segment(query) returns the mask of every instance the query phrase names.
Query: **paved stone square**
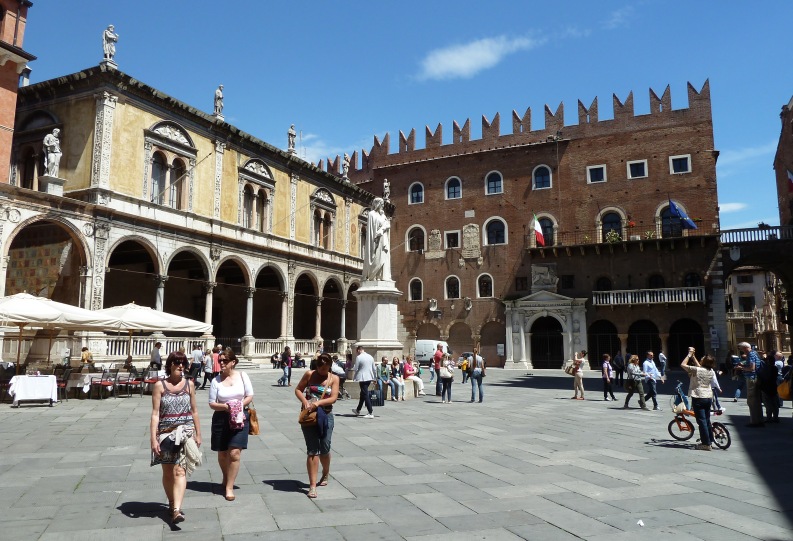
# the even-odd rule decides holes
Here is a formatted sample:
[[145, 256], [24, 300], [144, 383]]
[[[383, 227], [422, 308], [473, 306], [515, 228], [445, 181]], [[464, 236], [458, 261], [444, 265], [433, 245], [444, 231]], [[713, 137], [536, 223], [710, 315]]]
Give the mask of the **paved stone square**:
[[352, 401], [337, 401], [330, 485], [319, 488], [318, 500], [306, 498], [305, 446], [296, 420], [299, 407], [291, 388], [275, 387], [277, 372], [268, 369], [251, 372], [262, 430], [244, 453], [234, 502], [228, 502], [214, 492], [221, 474], [208, 442], [210, 411], [206, 403], [207, 391], [198, 391], [206, 444], [206, 463], [190, 478], [184, 507], [188, 520], [174, 528], [168, 523], [159, 467], [149, 467], [148, 428], [151, 402], [149, 396], [99, 400], [69, 400], [53, 407], [0, 405], [0, 539], [69, 541], [184, 538], [213, 540], [284, 539], [534, 540], [709, 540], [793, 540], [793, 474], [788, 457], [793, 425], [789, 407], [784, 407], [782, 423], [759, 429], [745, 428], [747, 409], [744, 402], [722, 401], [729, 411], [720, 419], [729, 425], [734, 443], [728, 451], [692, 451], [691, 442], [677, 443], [668, 436], [667, 425], [672, 418], [666, 394], [661, 399], [662, 412], [621, 409], [622, 402], [603, 402], [600, 381], [594, 373], [586, 381], [587, 401], [572, 401], [572, 379], [560, 372], [489, 370], [485, 383], [485, 402], [470, 404], [470, 386], [454, 383], [452, 404], [441, 404], [428, 387], [429, 396], [375, 408], [376, 420], [352, 417]]

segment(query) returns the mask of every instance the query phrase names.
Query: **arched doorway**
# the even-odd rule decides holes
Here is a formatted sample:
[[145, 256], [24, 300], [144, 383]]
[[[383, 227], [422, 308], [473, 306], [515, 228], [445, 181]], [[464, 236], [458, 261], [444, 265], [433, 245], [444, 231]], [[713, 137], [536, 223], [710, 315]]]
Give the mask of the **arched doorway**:
[[206, 296], [204, 286], [207, 280], [207, 271], [204, 265], [195, 253], [188, 251], [181, 251], [174, 256], [168, 265], [167, 274], [169, 278], [165, 283], [163, 310], [170, 313], [197, 320], [204, 321], [205, 313]]
[[295, 284], [294, 297], [293, 332], [295, 339], [304, 340], [313, 340], [316, 335], [316, 315], [317, 289], [312, 278], [306, 273], [300, 275]]
[[505, 349], [506, 333], [506, 329], [505, 324], [497, 321], [491, 321], [482, 326], [480, 333], [480, 354], [484, 359], [487, 366], [503, 367], [506, 359], [504, 355], [498, 356], [498, 345], [502, 344]]
[[648, 320], [639, 320], [630, 325], [628, 339], [627, 352], [631, 355], [637, 355], [641, 361], [645, 360], [647, 351], [652, 351], [657, 355], [661, 348], [661, 341], [658, 332], [657, 326], [652, 322]]
[[449, 336], [447, 340], [448, 346], [453, 353], [455, 357], [458, 356], [464, 352], [472, 352], [474, 344], [470, 327], [466, 323], [460, 322], [456, 322], [449, 328]]
[[431, 323], [422, 323], [416, 331], [416, 340], [431, 340], [440, 341], [440, 332], [439, 328], [435, 325]]
[[111, 253], [105, 278], [104, 307], [109, 307], [127, 304], [133, 302], [140, 305], [155, 308], [157, 284], [155, 280], [158, 270], [154, 258], [146, 246], [136, 240], [128, 240], [120, 243]]
[[[677, 366], [688, 353], [688, 348], [693, 346], [696, 350], [697, 359], [706, 353], [704, 338], [704, 333], [701, 326], [695, 321], [691, 319], [686, 318], [675, 321], [670, 327], [667, 348], [669, 350], [664, 352], [667, 357], [667, 367]], [[716, 360], [721, 363], [721, 358]]]
[[358, 340], [357, 314], [358, 310], [357, 299], [353, 293], [359, 289], [358, 284], [353, 284], [349, 289], [347, 296], [347, 302], [345, 310], [345, 338], [354, 342]]
[[81, 244], [74, 239], [71, 232], [64, 226], [54, 221], [43, 220], [24, 226], [13, 239], [8, 250], [8, 261], [5, 285], [5, 296], [26, 291], [30, 294], [47, 298], [80, 307], [83, 296], [84, 282], [80, 274], [80, 267], [85, 265], [86, 257]]
[[231, 347], [237, 354], [241, 353], [241, 337], [245, 334], [247, 300], [246, 285], [246, 275], [240, 263], [232, 258], [222, 263], [217, 271], [215, 280], [216, 284], [213, 293], [213, 310], [212, 321], [217, 343], [221, 343], [225, 347]]
[[329, 352], [337, 352], [337, 341], [341, 336], [341, 304], [343, 299], [341, 286], [336, 280], [330, 279], [325, 283], [322, 293], [321, 318], [321, 330], [320, 334], [323, 338], [323, 343], [324, 351]]
[[531, 336], [531, 362], [534, 368], [541, 369], [558, 368], [562, 366], [564, 359], [562, 325], [556, 318], [549, 316], [541, 317], [534, 321], [530, 330]]
[[599, 320], [592, 323], [589, 328], [587, 343], [589, 348], [588, 353], [588, 358], [590, 362], [590, 366], [594, 369], [598, 368], [602, 363], [602, 354], [608, 354], [613, 356], [620, 351], [620, 341], [617, 332], [616, 326], [611, 322], [607, 320]]
[[284, 290], [279, 273], [273, 267], [263, 267], [256, 278], [255, 284], [256, 292], [253, 299], [253, 318], [252, 333], [254, 337], [265, 339], [276, 339], [281, 337], [282, 323], [283, 292]]

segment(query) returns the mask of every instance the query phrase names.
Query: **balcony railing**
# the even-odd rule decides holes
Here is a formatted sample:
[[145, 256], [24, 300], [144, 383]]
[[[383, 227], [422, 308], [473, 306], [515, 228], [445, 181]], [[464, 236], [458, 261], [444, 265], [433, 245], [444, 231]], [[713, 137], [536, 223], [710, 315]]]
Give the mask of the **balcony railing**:
[[727, 312], [727, 320], [734, 320], [753, 319], [753, 312]]
[[683, 287], [679, 288], [644, 289], [605, 291], [593, 292], [593, 306], [628, 306], [632, 305], [701, 303], [705, 303], [705, 292], [704, 287]]
[[[714, 235], [718, 234], [718, 224], [713, 221], [696, 221], [697, 229], [682, 229], [678, 226], [672, 227], [665, 227], [653, 224], [647, 225], [640, 224], [630, 227], [626, 226], [610, 235], [600, 229], [566, 231], [560, 228], [556, 233], [552, 243], [546, 238], [546, 247], [553, 246], [571, 246], [575, 245], [614, 244], [625, 242], [642, 241], [646, 242], [661, 239], [670, 239]], [[539, 247], [535, 243], [533, 234], [529, 239], [531, 248]]]
[[762, 227], [747, 229], [739, 229], [722, 231], [720, 235], [722, 244], [731, 244], [752, 242], [780, 240], [789, 240], [793, 239], [793, 226], [766, 226]]

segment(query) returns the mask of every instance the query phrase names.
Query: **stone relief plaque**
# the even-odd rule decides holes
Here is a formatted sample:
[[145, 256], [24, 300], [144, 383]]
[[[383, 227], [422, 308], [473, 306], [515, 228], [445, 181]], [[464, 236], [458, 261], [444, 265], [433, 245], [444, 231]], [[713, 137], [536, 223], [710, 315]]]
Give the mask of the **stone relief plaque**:
[[442, 239], [440, 230], [434, 229], [430, 231], [428, 242], [428, 251], [437, 251], [442, 249]]
[[467, 224], [463, 226], [462, 235], [462, 256], [467, 259], [477, 259], [481, 257], [480, 232], [479, 226], [476, 224]]
[[532, 278], [532, 292], [541, 291], [556, 291], [558, 281], [556, 265], [555, 263], [551, 263], [547, 264], [532, 264], [531, 268]]

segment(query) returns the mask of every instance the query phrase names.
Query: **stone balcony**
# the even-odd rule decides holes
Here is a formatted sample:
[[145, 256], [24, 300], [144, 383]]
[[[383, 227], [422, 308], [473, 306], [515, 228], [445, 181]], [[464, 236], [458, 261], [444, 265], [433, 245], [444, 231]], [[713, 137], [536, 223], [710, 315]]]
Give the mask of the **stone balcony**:
[[706, 296], [704, 287], [681, 287], [677, 288], [641, 289], [601, 291], [593, 292], [592, 302], [594, 306], [628, 306], [637, 305], [672, 304], [705, 303]]
[[727, 320], [753, 320], [753, 312], [727, 312], [726, 317], [727, 315]]

